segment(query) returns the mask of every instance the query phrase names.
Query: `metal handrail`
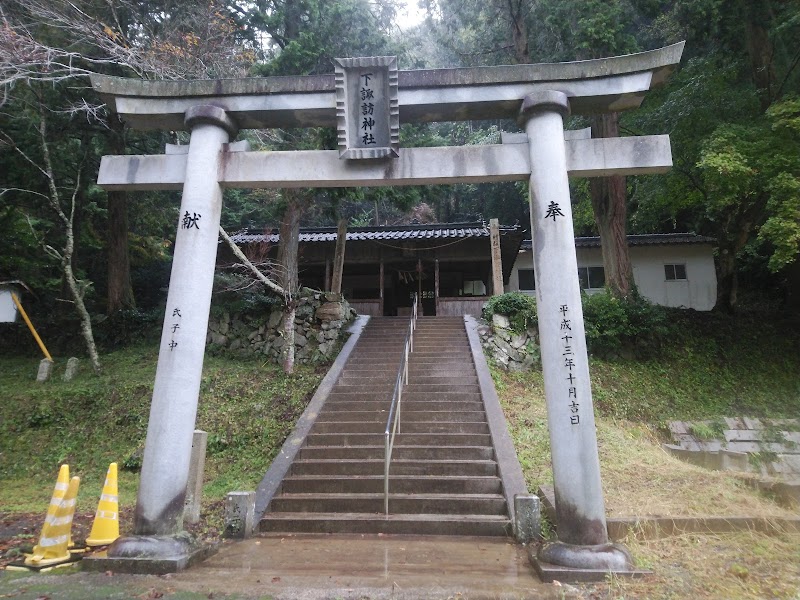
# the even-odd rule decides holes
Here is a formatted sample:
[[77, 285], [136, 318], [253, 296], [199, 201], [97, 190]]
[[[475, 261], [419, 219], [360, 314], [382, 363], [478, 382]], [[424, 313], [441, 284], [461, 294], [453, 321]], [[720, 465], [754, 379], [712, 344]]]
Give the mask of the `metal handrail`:
[[384, 502], [385, 514], [388, 515], [389, 511], [388, 505], [389, 499], [389, 471], [396, 433], [399, 432], [402, 394], [402, 388], [409, 383], [409, 357], [413, 349], [413, 337], [418, 311], [418, 296], [415, 292], [413, 301], [409, 327], [405, 339], [403, 351], [394, 389], [385, 431]]

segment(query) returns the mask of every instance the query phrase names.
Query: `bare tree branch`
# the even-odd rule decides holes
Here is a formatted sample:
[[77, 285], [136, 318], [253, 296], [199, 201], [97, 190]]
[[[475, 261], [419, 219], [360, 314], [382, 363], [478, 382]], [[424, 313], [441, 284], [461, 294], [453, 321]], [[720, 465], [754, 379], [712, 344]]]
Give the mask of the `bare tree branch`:
[[268, 278], [257, 268], [253, 264], [242, 252], [236, 244], [231, 239], [220, 225], [219, 231], [221, 236], [231, 249], [234, 254], [260, 281], [270, 289], [282, 295], [287, 303], [291, 300], [291, 293], [287, 291], [282, 287]]

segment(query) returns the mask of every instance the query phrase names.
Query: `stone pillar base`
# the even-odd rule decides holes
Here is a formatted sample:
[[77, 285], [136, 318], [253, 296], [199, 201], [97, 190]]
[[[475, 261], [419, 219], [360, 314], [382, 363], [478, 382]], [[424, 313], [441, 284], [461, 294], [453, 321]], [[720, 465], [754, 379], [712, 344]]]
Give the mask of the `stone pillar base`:
[[204, 560], [217, 552], [219, 545], [202, 543], [185, 531], [172, 536], [134, 536], [119, 538], [104, 552], [85, 557], [82, 563], [84, 569], [94, 571], [110, 571], [137, 574], [164, 574], [178, 572]]
[[630, 554], [626, 548], [618, 544], [605, 544], [589, 546], [572, 545], [561, 542], [548, 542], [538, 548], [531, 546], [528, 550], [529, 560], [543, 582], [559, 581], [569, 583], [576, 583], [604, 581], [609, 573], [617, 576], [636, 577], [650, 574], [651, 571], [634, 569]]

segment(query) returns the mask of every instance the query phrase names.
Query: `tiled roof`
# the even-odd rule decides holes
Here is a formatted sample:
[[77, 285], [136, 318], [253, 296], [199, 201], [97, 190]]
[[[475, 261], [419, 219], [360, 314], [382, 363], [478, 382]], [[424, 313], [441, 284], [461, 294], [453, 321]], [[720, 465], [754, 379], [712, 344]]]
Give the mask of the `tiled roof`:
[[[716, 242], [715, 238], [689, 233], [672, 233], [668, 234], [647, 234], [627, 235], [628, 246], [672, 245], [675, 244], [689, 244], [712, 243]], [[575, 244], [577, 248], [601, 247], [600, 239], [597, 235], [592, 237], [575, 237]], [[533, 242], [529, 239], [523, 240], [521, 249], [526, 250], [530, 250]]]
[[[346, 241], [379, 240], [405, 240], [446, 239], [476, 237], [489, 237], [489, 224], [477, 223], [426, 224], [374, 227], [364, 227], [348, 228]], [[233, 241], [239, 244], [263, 242], [277, 243], [279, 239], [278, 231], [257, 232], [249, 230], [242, 230], [230, 236]], [[301, 228], [299, 238], [300, 242], [335, 242], [338, 230], [334, 227], [322, 228]], [[519, 226], [501, 226], [500, 231], [501, 235], [508, 233], [517, 233], [522, 230]]]

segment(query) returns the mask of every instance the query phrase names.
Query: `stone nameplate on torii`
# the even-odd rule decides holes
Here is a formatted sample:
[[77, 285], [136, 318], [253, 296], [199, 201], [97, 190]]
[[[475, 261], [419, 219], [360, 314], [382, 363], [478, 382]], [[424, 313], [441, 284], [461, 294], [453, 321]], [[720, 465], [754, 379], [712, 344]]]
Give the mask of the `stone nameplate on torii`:
[[398, 158], [399, 141], [398, 74], [396, 57], [368, 57], [362, 58], [334, 59], [336, 100], [337, 135], [340, 159], [377, 159], [391, 157]]

